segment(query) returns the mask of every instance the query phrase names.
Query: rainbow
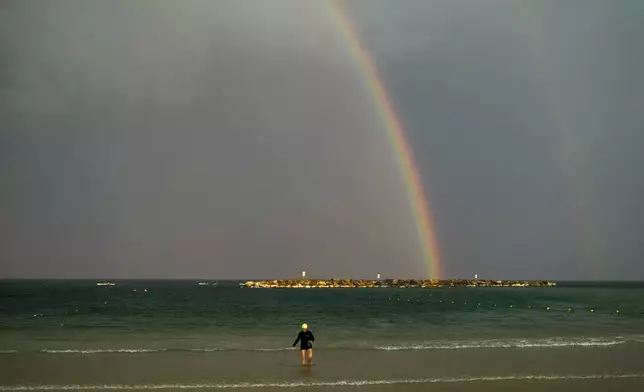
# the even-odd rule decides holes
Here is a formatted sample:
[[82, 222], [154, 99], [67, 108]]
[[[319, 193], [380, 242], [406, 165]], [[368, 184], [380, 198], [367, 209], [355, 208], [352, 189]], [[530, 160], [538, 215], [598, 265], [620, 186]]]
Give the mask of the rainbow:
[[370, 55], [362, 46], [357, 32], [347, 13], [336, 0], [326, 0], [332, 19], [345, 39], [350, 54], [354, 57], [358, 67], [364, 77], [365, 84], [371, 94], [374, 104], [380, 115], [388, 138], [397, 159], [405, 183], [410, 205], [423, 255], [424, 262], [427, 266], [430, 278], [443, 278], [443, 263], [440, 256], [435, 227], [430, 209], [430, 204], [417, 169], [412, 151], [407, 141], [403, 126], [398, 117], [374, 62]]

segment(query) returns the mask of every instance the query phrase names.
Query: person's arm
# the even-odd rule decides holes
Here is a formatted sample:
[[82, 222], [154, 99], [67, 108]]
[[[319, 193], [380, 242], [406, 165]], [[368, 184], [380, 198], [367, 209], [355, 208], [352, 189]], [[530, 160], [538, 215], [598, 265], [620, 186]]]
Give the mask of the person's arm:
[[310, 335], [310, 339], [311, 341], [315, 341], [314, 335], [313, 335], [311, 331], [309, 331]]
[[293, 347], [295, 347], [298, 342], [300, 341], [302, 332], [299, 332], [297, 337], [295, 341], [292, 346]]

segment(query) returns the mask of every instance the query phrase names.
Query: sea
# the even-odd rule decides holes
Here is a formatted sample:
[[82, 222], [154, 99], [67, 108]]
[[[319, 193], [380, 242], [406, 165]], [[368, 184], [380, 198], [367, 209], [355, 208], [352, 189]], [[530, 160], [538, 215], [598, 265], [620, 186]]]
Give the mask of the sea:
[[[205, 286], [194, 280], [170, 281], [115, 281], [116, 286], [97, 286], [95, 281], [0, 281], [0, 391], [107, 390], [217, 390], [222, 389], [276, 391], [345, 389], [371, 391], [479, 391], [484, 390], [567, 391], [573, 388], [587, 391], [644, 390], [644, 283], [558, 283], [558, 287], [438, 288], [249, 289], [239, 287], [239, 281], [209, 281]], [[291, 348], [302, 323], [307, 323], [315, 337], [312, 366], [301, 366], [299, 351]]]

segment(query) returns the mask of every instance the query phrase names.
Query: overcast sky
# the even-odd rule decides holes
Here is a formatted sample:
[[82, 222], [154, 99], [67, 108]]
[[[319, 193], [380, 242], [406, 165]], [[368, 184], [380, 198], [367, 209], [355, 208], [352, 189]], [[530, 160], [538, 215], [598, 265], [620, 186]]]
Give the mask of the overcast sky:
[[[399, 167], [361, 75], [324, 3], [298, 0], [244, 1], [14, 0], [0, 5], [0, 277], [227, 278], [296, 276], [304, 268], [313, 276], [373, 277], [378, 272], [384, 276], [423, 277], [427, 275]], [[644, 45], [644, 3], [637, 0], [484, 0], [353, 0], [346, 6], [366, 49], [371, 52], [405, 128], [431, 201], [447, 276], [540, 279], [644, 279]]]

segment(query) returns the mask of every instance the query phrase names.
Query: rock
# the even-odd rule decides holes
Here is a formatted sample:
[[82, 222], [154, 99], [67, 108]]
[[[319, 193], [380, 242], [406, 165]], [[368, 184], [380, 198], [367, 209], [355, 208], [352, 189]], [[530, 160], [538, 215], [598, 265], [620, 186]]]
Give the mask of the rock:
[[417, 287], [434, 288], [449, 287], [447, 288], [466, 287], [554, 287], [557, 283], [546, 281], [502, 281], [459, 279], [437, 280], [438, 279], [418, 280], [414, 279], [406, 280], [395, 279], [375, 280], [330, 279], [326, 280], [316, 280], [277, 280], [255, 281], [247, 281], [244, 283], [239, 283], [240, 287], [253, 288], [370, 288], [379, 287], [412, 288]]

